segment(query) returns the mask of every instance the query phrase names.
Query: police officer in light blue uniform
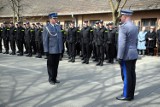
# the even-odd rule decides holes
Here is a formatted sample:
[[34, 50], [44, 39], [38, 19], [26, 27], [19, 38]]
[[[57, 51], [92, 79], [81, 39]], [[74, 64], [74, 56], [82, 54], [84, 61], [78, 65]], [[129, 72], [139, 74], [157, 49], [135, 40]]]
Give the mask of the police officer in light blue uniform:
[[123, 95], [120, 96], [115, 99], [119, 100], [123, 100], [130, 101], [134, 99], [134, 94], [136, 82], [136, 75], [135, 71], [136, 61], [138, 57], [137, 47], [137, 43], [138, 29], [132, 22], [131, 20], [131, 16], [133, 12], [130, 10], [121, 10], [121, 17], [120, 17], [122, 24], [119, 29], [118, 44], [118, 51], [117, 58], [118, 58], [121, 69], [122, 77], [124, 84], [123, 91]]
[[57, 71], [59, 63], [59, 59], [61, 52], [62, 54], [63, 46], [62, 37], [60, 25], [57, 24], [57, 20], [58, 16], [57, 13], [53, 13], [49, 14], [49, 17], [50, 23], [46, 25], [43, 29], [43, 43], [44, 51], [46, 54], [48, 58], [47, 59], [47, 67], [48, 71], [49, 79], [50, 84], [60, 83], [61, 82], [57, 80]]

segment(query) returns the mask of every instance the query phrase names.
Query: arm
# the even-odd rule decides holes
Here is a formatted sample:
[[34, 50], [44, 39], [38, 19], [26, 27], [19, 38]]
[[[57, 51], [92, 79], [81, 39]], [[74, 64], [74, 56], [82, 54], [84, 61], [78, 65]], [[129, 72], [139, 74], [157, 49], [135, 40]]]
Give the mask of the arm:
[[49, 52], [49, 40], [48, 33], [46, 29], [46, 26], [45, 28], [44, 26], [42, 35], [43, 39], [43, 42], [44, 52]]

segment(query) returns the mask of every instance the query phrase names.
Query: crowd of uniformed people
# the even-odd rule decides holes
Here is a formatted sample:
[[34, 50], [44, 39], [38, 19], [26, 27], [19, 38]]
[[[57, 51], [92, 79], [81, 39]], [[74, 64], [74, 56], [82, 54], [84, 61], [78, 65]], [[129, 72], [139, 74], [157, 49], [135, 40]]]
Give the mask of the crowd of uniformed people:
[[[60, 60], [61, 60], [65, 51], [66, 51], [68, 56], [69, 62], [75, 62], [75, 58], [76, 56], [80, 56], [82, 61], [82, 63], [89, 64], [89, 60], [92, 59], [97, 62], [96, 66], [97, 65], [103, 66], [103, 63], [105, 59], [107, 59], [109, 64], [114, 62], [114, 58], [116, 58], [117, 46], [117, 37], [118, 35], [117, 28], [113, 27], [113, 22], [109, 22], [105, 27], [102, 20], [95, 22], [95, 26], [89, 26], [89, 22], [88, 21], [84, 21], [82, 30], [78, 28], [80, 27], [75, 27], [75, 23], [73, 20], [69, 25], [69, 27], [67, 31], [63, 30], [64, 29], [61, 30], [63, 38], [63, 45], [64, 43], [63, 49], [62, 56], [61, 54]], [[42, 38], [43, 30], [43, 25], [39, 23], [33, 23], [27, 22], [23, 24], [22, 22], [18, 22], [14, 25], [13, 21], [9, 23], [5, 22], [1, 24], [0, 31], [0, 53], [2, 53], [2, 43], [4, 46], [5, 52], [4, 50], [3, 54], [6, 54], [22, 56], [25, 54], [28, 57], [32, 57], [33, 54], [37, 54], [36, 58], [42, 58], [42, 55], [44, 55], [43, 48], [43, 36]], [[11, 53], [9, 53], [10, 48], [11, 49]], [[45, 23], [48, 24], [49, 22]]]
[[[80, 56], [83, 64], [88, 64], [91, 59], [96, 62], [97, 67], [98, 66], [103, 66], [104, 60], [106, 60], [108, 64], [109, 63], [113, 64], [115, 59], [116, 59], [117, 53], [117, 47], [118, 31], [118, 27], [115, 27], [113, 22], [109, 22], [105, 26], [102, 20], [98, 21], [96, 21], [94, 26], [89, 26], [89, 22], [84, 20], [82, 29], [79, 29], [81, 28], [75, 26], [75, 22], [74, 21], [70, 22], [69, 27], [66, 31], [61, 28], [61, 32], [63, 37], [63, 51], [61, 57], [60, 55], [60, 59], [61, 61], [64, 53], [65, 52], [67, 52], [68, 57], [69, 61], [67, 62], [75, 62], [75, 58], [76, 56]], [[5, 52], [4, 50], [3, 54], [6, 54], [22, 56], [25, 54], [28, 57], [32, 57], [33, 54], [36, 54], [36, 58], [42, 58], [42, 55], [44, 55], [43, 48], [43, 40], [42, 36], [43, 30], [43, 24], [38, 23], [33, 23], [27, 22], [23, 24], [22, 22], [17, 22], [17, 24], [4, 22], [5, 23], [1, 24], [0, 31], [0, 53], [2, 53], [2, 40], [4, 46]], [[148, 47], [149, 54], [153, 54], [153, 49], [157, 43], [154, 41], [152, 44], [147, 41], [150, 41], [156, 40], [156, 35], [154, 31], [150, 30], [147, 34], [144, 29], [144, 33], [140, 32], [138, 36], [138, 48], [141, 52], [142, 51], [146, 50], [146, 47]], [[11, 53], [9, 53], [9, 48], [11, 49]], [[142, 45], [142, 42], [146, 42], [144, 43]], [[144, 38], [144, 40], [140, 39]], [[48, 24], [49, 22], [45, 23]]]

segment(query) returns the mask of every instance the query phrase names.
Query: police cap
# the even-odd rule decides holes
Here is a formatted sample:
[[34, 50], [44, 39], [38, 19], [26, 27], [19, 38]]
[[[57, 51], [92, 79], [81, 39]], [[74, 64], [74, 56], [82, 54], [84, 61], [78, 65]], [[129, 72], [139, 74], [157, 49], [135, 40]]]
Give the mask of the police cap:
[[125, 15], [130, 16], [133, 14], [133, 11], [128, 9], [126, 10], [122, 10], [120, 11], [121, 15]]
[[51, 13], [47, 16], [50, 18], [58, 18], [58, 14], [56, 13]]

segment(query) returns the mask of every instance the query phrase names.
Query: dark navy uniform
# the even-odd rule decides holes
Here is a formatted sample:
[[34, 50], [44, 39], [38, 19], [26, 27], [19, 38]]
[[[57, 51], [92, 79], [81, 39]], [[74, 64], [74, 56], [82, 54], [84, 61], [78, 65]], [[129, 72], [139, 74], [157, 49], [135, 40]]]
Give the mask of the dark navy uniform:
[[158, 55], [160, 55], [160, 29], [158, 29], [157, 32], [157, 41], [158, 51]]
[[90, 45], [92, 44], [91, 41], [91, 34], [93, 31], [91, 27], [89, 26], [86, 27], [83, 27], [82, 31], [81, 29], [82, 39], [82, 52], [84, 60], [82, 63], [84, 63], [89, 64], [89, 60], [91, 52], [90, 54]]
[[68, 31], [68, 37], [67, 35], [69, 46], [69, 57], [72, 58], [68, 61], [71, 62], [75, 62], [76, 50], [75, 51], [77, 39], [77, 30], [79, 30], [75, 27], [71, 28], [69, 28]]
[[[16, 28], [13, 26], [11, 26], [10, 29], [10, 37], [9, 35], [10, 46], [12, 51], [11, 55], [15, 55], [16, 51], [16, 45], [15, 47], [16, 39], [16, 31], [15, 33]], [[13, 24], [12, 22], [11, 24]]]

